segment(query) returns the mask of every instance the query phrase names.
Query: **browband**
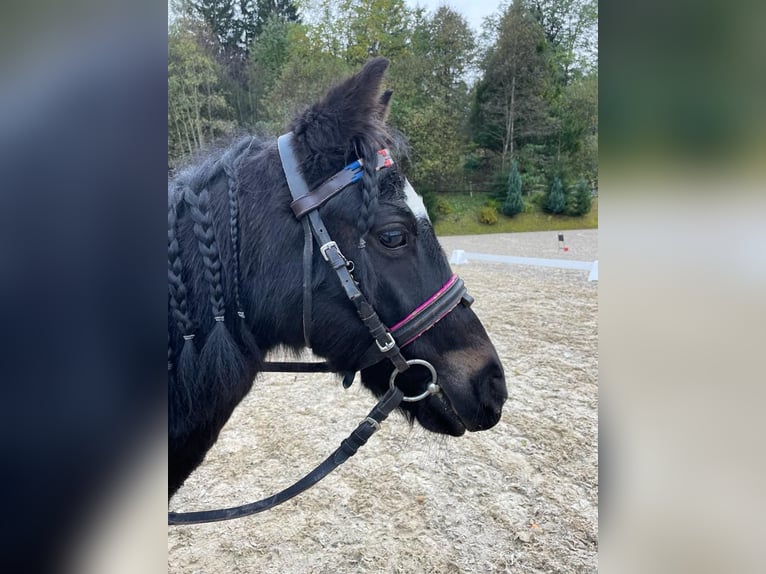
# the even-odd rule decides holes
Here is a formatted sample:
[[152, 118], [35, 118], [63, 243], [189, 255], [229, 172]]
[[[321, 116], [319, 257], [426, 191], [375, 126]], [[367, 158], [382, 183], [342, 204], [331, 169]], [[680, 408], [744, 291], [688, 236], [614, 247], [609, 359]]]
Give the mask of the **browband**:
[[[301, 219], [305, 214], [318, 208], [347, 187], [361, 179], [362, 175], [363, 159], [358, 159], [327, 180], [312, 191], [304, 194], [292, 201], [291, 207], [297, 219]], [[377, 152], [377, 161], [376, 170], [392, 166], [393, 162], [388, 149], [382, 149]]]

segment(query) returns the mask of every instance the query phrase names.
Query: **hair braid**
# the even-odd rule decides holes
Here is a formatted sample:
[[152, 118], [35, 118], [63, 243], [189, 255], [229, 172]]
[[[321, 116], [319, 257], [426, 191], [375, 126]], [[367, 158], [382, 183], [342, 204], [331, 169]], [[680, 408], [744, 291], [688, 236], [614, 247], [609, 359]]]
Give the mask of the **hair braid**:
[[204, 264], [204, 276], [210, 291], [209, 295], [212, 313], [216, 321], [222, 322], [225, 314], [225, 305], [222, 278], [222, 266], [219, 248], [216, 239], [210, 207], [210, 196], [207, 185], [202, 185], [199, 191], [195, 193], [192, 187], [186, 187], [184, 196], [189, 205], [193, 223], [193, 229]]
[[[211, 213], [210, 196], [208, 189], [209, 177], [184, 187], [184, 197], [189, 205], [193, 226], [193, 230], [204, 265], [204, 277], [209, 287], [209, 297], [215, 325], [208, 335], [200, 354], [200, 377], [210, 383], [203, 398], [211, 404], [217, 403], [229, 406], [236, 388], [246, 376], [246, 368], [244, 357], [225, 324], [225, 305], [222, 272], [222, 264]], [[200, 190], [195, 192], [195, 183]]]
[[[232, 257], [233, 267], [232, 278], [237, 316], [239, 317], [238, 326], [239, 337], [247, 353], [253, 357], [260, 358], [260, 352], [256, 342], [246, 322], [246, 318], [240, 295], [240, 258], [239, 237], [240, 233], [239, 216], [239, 189], [238, 170], [233, 157], [236, 153], [239, 161], [242, 155], [239, 145], [224, 155], [221, 160], [223, 170], [227, 178], [229, 206], [229, 231], [232, 250]], [[253, 143], [251, 139], [247, 148]]]
[[176, 230], [177, 218], [177, 205], [171, 203], [168, 207], [168, 270], [170, 305], [173, 317], [176, 321], [178, 329], [182, 335], [191, 335], [193, 331], [193, 324], [188, 312], [187, 297], [187, 290], [182, 279], [182, 271], [181, 252]]
[[360, 247], [364, 247], [365, 243], [364, 237], [374, 225], [377, 208], [379, 200], [377, 170], [377, 148], [373, 142], [366, 140], [362, 140], [357, 143], [357, 148], [361, 153], [362, 165], [362, 176], [361, 180], [362, 202], [358, 224], [358, 229], [361, 235], [360, 242]]
[[[168, 270], [169, 300], [171, 313], [176, 322], [178, 330], [184, 340], [175, 370], [175, 384], [170, 385], [174, 391], [169, 398], [169, 407], [178, 410], [178, 417], [171, 417], [171, 420], [182, 420], [188, 417], [192, 411], [192, 399], [198, 383], [197, 372], [198, 356], [194, 340], [194, 324], [190, 317], [187, 302], [187, 290], [182, 278], [182, 267], [180, 246], [177, 237], [177, 204], [174, 198], [170, 196], [168, 210]], [[169, 340], [168, 359], [169, 374], [172, 379], [172, 352]]]
[[222, 167], [227, 178], [228, 188], [229, 210], [230, 217], [229, 222], [229, 231], [232, 249], [232, 257], [233, 267], [232, 280], [234, 289], [235, 303], [238, 314], [244, 315], [240, 297], [240, 272], [239, 249], [239, 216], [238, 183], [237, 174], [230, 157], [223, 156], [222, 161]]

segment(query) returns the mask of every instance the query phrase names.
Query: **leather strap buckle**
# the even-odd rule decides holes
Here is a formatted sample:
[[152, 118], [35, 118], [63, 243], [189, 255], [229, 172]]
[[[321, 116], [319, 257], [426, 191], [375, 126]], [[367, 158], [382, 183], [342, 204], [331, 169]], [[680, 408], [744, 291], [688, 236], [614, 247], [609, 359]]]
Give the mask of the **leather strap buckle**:
[[329, 256], [327, 255], [327, 251], [332, 248], [335, 248], [340, 254], [340, 251], [335, 241], [330, 241], [320, 246], [320, 252], [322, 256], [325, 261], [329, 262]]
[[376, 339], [376, 344], [381, 352], [384, 353], [388, 352], [396, 346], [395, 340], [394, 339], [390, 332], [386, 332], [386, 342], [382, 345], [380, 341]]

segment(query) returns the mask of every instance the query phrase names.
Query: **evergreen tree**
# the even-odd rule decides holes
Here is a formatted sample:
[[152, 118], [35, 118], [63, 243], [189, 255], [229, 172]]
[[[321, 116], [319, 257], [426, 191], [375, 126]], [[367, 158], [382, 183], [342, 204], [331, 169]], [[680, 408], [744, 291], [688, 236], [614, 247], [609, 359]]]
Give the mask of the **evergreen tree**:
[[508, 181], [508, 189], [506, 197], [502, 207], [503, 214], [510, 217], [522, 212], [524, 209], [524, 204], [522, 196], [521, 179], [517, 162], [513, 160]]
[[572, 216], [581, 216], [589, 212], [591, 207], [591, 194], [589, 186], [584, 178], [581, 177], [574, 189], [566, 190], [566, 203], [565, 214]]
[[563, 184], [564, 189], [565, 205], [563, 213], [569, 216], [576, 216], [580, 215], [579, 211], [578, 198], [576, 194], [574, 189], [567, 185], [565, 180]]
[[[283, 23], [296, 22], [300, 22], [296, 5], [293, 0], [257, 0], [255, 3], [255, 9], [253, 29], [255, 37], [259, 37], [270, 21], [277, 21]], [[252, 1], [244, 0], [240, 0], [241, 4], [252, 5]]]
[[555, 214], [561, 214], [565, 209], [565, 204], [566, 200], [563, 185], [561, 178], [557, 176], [554, 181], [546, 198], [544, 206], [545, 211]]
[[584, 179], [580, 178], [580, 181], [577, 182], [577, 187], [576, 191], [578, 198], [578, 202], [580, 205], [580, 215], [584, 215], [590, 211], [592, 197], [590, 191], [590, 187]]
[[591, 208], [591, 192], [589, 187], [584, 178], [580, 178], [576, 187], [572, 194], [575, 199], [576, 211], [573, 215], [581, 216], [589, 212]]

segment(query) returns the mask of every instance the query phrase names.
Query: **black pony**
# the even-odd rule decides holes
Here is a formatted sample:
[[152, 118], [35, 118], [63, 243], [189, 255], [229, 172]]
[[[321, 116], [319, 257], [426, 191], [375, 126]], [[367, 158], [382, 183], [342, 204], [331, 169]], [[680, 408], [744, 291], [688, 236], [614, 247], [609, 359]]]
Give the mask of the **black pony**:
[[[290, 208], [291, 199], [275, 141], [246, 138], [198, 166], [184, 170], [169, 183], [168, 202], [169, 324], [169, 496], [173, 494], [203, 459], [237, 404], [250, 390], [265, 353], [278, 346], [297, 350], [305, 346], [303, 327], [303, 229]], [[360, 180], [327, 202], [320, 210], [329, 232], [347, 258], [354, 262], [354, 279], [386, 325], [395, 324], [439, 290], [451, 276], [451, 269], [436, 239], [423, 203], [396, 166], [376, 171], [377, 151], [393, 143], [385, 123], [391, 92], [379, 93], [388, 61], [380, 58], [372, 60], [357, 74], [329, 91], [323, 100], [309, 108], [292, 122], [293, 146], [304, 179], [311, 190], [358, 158], [364, 161]], [[484, 328], [471, 310], [461, 305], [402, 351], [406, 358], [424, 358], [438, 370], [441, 392], [418, 402], [402, 404], [405, 412], [430, 431], [454, 435], [490, 428], [498, 422], [507, 393], [502, 366]], [[313, 300], [308, 341], [314, 353], [324, 358], [337, 373], [356, 371], [372, 340], [343, 291], [337, 277], [315, 249], [311, 287]], [[380, 397], [387, 389], [393, 368], [386, 360], [361, 371], [363, 384]], [[424, 384], [409, 369], [396, 383], [417, 394]]]

